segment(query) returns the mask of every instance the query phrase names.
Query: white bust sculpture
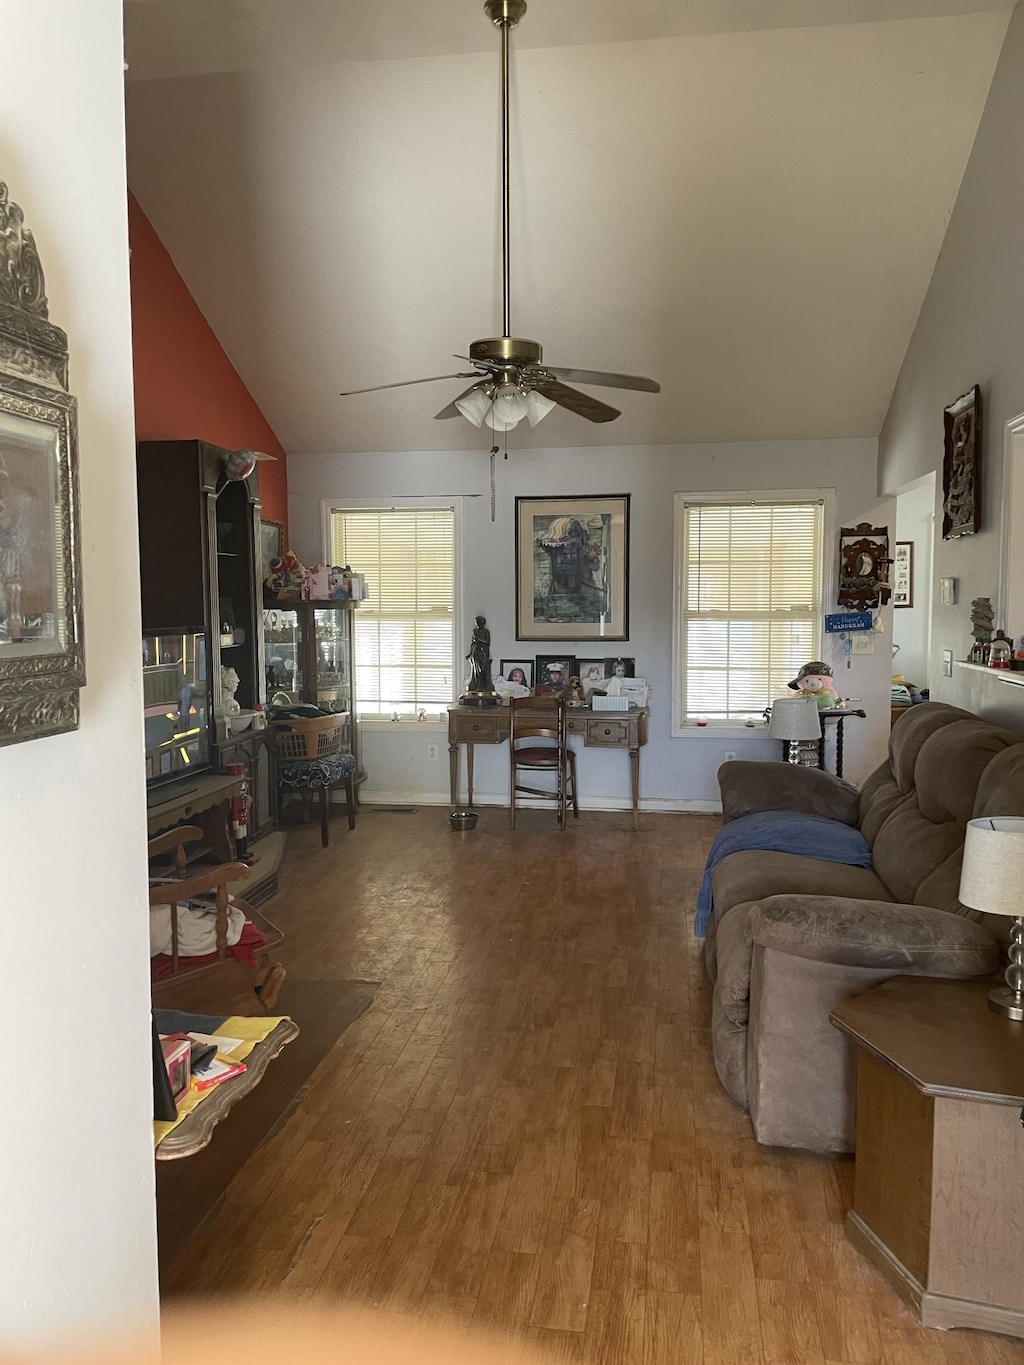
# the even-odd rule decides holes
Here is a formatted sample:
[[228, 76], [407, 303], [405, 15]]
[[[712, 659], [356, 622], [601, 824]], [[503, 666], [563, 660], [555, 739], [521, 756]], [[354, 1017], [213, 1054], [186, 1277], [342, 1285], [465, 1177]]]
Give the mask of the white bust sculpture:
[[241, 708], [234, 695], [240, 682], [239, 676], [235, 670], [228, 666], [220, 665], [220, 683], [223, 710], [225, 715], [235, 715], [239, 713]]

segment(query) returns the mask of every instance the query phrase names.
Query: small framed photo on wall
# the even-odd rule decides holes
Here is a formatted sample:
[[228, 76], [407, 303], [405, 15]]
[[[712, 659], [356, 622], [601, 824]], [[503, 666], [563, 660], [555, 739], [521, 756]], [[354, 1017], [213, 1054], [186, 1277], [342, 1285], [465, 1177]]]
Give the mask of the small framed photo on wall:
[[907, 541], [895, 542], [893, 569], [893, 604], [895, 608], [909, 608], [913, 606], [913, 559], [914, 543]]

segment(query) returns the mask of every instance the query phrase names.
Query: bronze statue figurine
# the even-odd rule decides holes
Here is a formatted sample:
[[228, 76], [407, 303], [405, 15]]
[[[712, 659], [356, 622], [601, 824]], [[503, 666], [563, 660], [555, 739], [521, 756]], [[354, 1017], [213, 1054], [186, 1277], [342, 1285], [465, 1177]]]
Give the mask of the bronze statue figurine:
[[480, 706], [497, 705], [500, 699], [494, 688], [491, 676], [490, 633], [486, 626], [486, 617], [477, 615], [469, 652], [466, 657], [470, 661], [471, 669], [467, 689], [460, 699], [462, 704]]

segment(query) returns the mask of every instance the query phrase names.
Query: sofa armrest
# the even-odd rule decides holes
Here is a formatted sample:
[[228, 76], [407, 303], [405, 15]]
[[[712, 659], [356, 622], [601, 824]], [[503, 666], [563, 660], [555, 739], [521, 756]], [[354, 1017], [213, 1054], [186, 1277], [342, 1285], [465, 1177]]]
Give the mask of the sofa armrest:
[[822, 770], [781, 762], [764, 762], [733, 760], [722, 765], [718, 771], [724, 819], [728, 821], [759, 811], [786, 810], [825, 817], [856, 827], [858, 819], [858, 791], [852, 785]]
[[796, 957], [841, 966], [887, 969], [897, 972], [963, 978], [988, 975], [999, 967], [1000, 951], [997, 941], [987, 928], [967, 918], [938, 909], [916, 905], [816, 895], [776, 895], [754, 905], [749, 921], [753, 943]]

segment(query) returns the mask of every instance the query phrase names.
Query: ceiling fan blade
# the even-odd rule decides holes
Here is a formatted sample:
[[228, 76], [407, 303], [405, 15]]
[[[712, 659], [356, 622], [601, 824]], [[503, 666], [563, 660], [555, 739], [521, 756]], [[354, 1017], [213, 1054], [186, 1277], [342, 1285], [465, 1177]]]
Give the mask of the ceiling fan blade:
[[477, 377], [470, 373], [457, 373], [443, 376], [436, 376], [410, 381], [404, 381], [350, 391], [344, 391], [338, 396], [350, 396], [419, 384], [454, 378], [466, 378]]
[[574, 382], [657, 393], [662, 390], [658, 382], [646, 377], [588, 370], [554, 367], [546, 364], [538, 367], [559, 378]]
[[466, 397], [478, 387], [478, 384], [473, 384], [449, 404], [435, 415], [435, 420], [445, 420], [461, 416], [462, 415], [456, 405], [460, 401]]
[[590, 396], [556, 381], [547, 381], [535, 385], [536, 390], [561, 406], [595, 423], [609, 422], [621, 415], [620, 411]]

